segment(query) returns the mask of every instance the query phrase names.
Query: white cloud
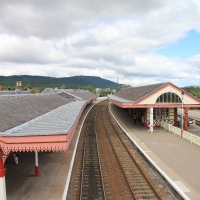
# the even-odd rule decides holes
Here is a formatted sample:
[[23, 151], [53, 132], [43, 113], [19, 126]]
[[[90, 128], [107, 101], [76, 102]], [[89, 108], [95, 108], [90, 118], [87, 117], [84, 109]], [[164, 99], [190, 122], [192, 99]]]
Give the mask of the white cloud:
[[48, 63], [60, 62], [64, 59], [64, 55], [55, 48], [53, 42], [51, 41], [47, 41], [41, 40], [35, 37], [23, 38], [15, 37], [17, 36], [0, 35], [0, 45], [1, 43], [0, 50], [0, 61], [4, 62], [23, 63], [41, 63], [39, 64]]
[[179, 86], [192, 85], [200, 85], [199, 68], [200, 57], [195, 55], [185, 61], [178, 58], [167, 58], [160, 55], [156, 55], [156, 50], [172, 43], [176, 43], [181, 38], [186, 36], [187, 31], [194, 29], [200, 31], [200, 4], [198, 0], [179, 0], [175, 1], [155, 0], [150, 1], [142, 0], [127, 0], [123, 1], [119, 0], [102, 1], [82, 0], [48, 0], [50, 1], [38, 0], [33, 1], [29, 0], [16, 1], [13, 0], [0, 3], [0, 75], [26, 74], [52, 76], [58, 77], [78, 75], [97, 75], [116, 82], [118, 76], [121, 83], [129, 83], [132, 85], [140, 85], [159, 82], [164, 82], [171, 81]]

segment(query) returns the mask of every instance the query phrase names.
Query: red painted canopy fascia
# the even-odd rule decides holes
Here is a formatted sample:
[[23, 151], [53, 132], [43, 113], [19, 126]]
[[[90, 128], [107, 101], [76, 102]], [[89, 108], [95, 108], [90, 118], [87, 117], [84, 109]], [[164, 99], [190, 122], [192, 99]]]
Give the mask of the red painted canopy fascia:
[[[115, 101], [111, 99], [109, 99], [109, 101], [118, 106], [122, 108], [182, 108], [182, 104], [181, 103], [179, 104], [172, 104], [174, 103], [170, 104], [171, 103], [165, 104], [141, 104], [127, 103]], [[200, 107], [200, 104], [183, 104], [183, 107], [187, 107], [191, 108], [194, 107], [194, 108], [196, 107]]]

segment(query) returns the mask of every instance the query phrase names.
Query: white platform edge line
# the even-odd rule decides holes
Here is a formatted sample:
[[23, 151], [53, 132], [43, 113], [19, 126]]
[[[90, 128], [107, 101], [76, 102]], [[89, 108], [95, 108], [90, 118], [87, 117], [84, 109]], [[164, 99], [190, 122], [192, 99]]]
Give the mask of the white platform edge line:
[[74, 162], [76, 152], [77, 148], [80, 135], [81, 131], [82, 131], [82, 127], [84, 123], [86, 118], [88, 115], [88, 114], [93, 107], [93, 106], [97, 105], [95, 103], [88, 111], [86, 115], [87, 116], [85, 116], [80, 128], [77, 139], [73, 153], [69, 169], [67, 178], [64, 191], [63, 193], [62, 200], [66, 200], [69, 186], [71, 175]]
[[112, 112], [111, 113], [110, 104], [109, 102], [109, 110], [116, 122], [126, 134], [129, 138], [137, 147], [147, 159], [158, 171], [170, 184], [181, 196], [183, 198], [186, 200], [190, 200], [180, 189], [165, 173], [155, 164], [152, 160], [138, 145], [129, 135], [123, 128], [114, 116]]

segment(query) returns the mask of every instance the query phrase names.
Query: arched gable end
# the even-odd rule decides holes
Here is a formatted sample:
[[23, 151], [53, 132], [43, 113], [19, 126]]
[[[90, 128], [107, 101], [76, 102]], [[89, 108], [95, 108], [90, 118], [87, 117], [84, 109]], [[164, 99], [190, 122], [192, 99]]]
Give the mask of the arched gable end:
[[156, 103], [156, 104], [163, 103], [182, 103], [182, 101], [180, 97], [176, 94], [172, 92], [167, 92], [162, 94], [157, 98]]
[[[143, 105], [147, 106], [150, 105], [154, 105], [158, 106], [162, 105], [163, 104], [170, 106], [176, 105], [177, 107], [178, 103], [181, 107], [182, 99], [182, 92], [183, 90], [174, 85], [170, 83], [169, 83], [148, 95], [143, 98], [136, 103], [138, 105]], [[195, 107], [200, 107], [200, 103], [199, 99], [196, 98], [191, 95], [185, 91], [184, 90], [184, 95], [183, 100], [184, 106]], [[163, 99], [162, 104], [160, 101], [160, 104], [157, 102], [160, 96], [161, 99], [164, 95], [164, 99], [166, 98], [166, 101], [168, 101], [171, 103], [166, 102]], [[167, 100], [168, 98], [169, 97], [165, 97], [165, 95], [170, 97], [170, 93], [172, 93], [173, 98], [172, 102], [169, 100]], [[174, 99], [175, 102], [173, 102]]]

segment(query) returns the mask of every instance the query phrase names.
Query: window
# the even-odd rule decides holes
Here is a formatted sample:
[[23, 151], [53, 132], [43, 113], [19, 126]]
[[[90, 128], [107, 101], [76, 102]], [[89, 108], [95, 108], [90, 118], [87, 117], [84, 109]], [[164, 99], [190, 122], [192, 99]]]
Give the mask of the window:
[[182, 103], [182, 101], [180, 97], [176, 94], [175, 93], [167, 92], [169, 93], [165, 93], [161, 95], [157, 98], [156, 103]]
[[159, 120], [165, 120], [169, 118], [169, 109], [167, 108], [154, 108], [153, 113], [154, 116], [153, 117], [154, 119]]

